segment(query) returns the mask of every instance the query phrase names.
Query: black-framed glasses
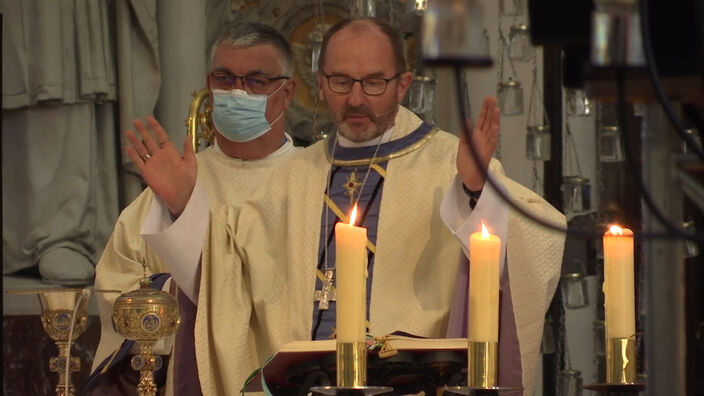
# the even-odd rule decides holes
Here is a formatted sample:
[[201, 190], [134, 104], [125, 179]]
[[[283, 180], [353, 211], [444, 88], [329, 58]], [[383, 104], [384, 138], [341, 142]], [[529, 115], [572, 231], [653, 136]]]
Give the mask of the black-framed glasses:
[[269, 93], [273, 82], [291, 78], [287, 76], [270, 77], [261, 75], [246, 75], [240, 76], [221, 71], [216, 71], [208, 74], [210, 81], [210, 87], [215, 89], [230, 90], [234, 89], [236, 81], [239, 79], [247, 91], [254, 94], [265, 94]]
[[366, 95], [375, 96], [381, 95], [386, 91], [389, 82], [399, 77], [401, 74], [400, 72], [389, 78], [374, 77], [359, 79], [354, 79], [350, 77], [339, 75], [328, 75], [323, 73], [327, 80], [329, 89], [335, 93], [342, 94], [346, 94], [351, 92], [355, 82], [359, 82], [363, 91]]

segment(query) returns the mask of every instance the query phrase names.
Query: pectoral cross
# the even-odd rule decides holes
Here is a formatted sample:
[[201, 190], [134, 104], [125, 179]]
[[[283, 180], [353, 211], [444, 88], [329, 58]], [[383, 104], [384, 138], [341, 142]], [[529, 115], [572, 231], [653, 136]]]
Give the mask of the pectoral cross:
[[350, 204], [354, 203], [354, 199], [356, 195], [358, 190], [363, 183], [359, 180], [355, 168], [346, 179], [346, 182], [342, 185], [345, 190], [345, 194], [350, 198]]
[[322, 290], [316, 290], [314, 295], [315, 297], [315, 301], [319, 301], [318, 310], [327, 310], [329, 307], [329, 301], [336, 301], [336, 293], [335, 289], [333, 285], [333, 270], [325, 270], [325, 278], [322, 282]]

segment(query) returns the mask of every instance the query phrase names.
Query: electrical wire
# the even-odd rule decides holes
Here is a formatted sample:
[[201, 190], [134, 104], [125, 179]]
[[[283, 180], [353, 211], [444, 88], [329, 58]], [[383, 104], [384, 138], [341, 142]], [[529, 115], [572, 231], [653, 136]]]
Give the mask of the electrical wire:
[[618, 65], [617, 70], [617, 94], [618, 108], [617, 115], [622, 133], [622, 139], [626, 161], [630, 171], [634, 177], [636, 185], [644, 202], [649, 210], [654, 216], [670, 233], [674, 234], [683, 239], [689, 239], [696, 242], [704, 243], [704, 235], [700, 233], [691, 234], [679, 228], [669, 221], [656, 204], [652, 196], [644, 184], [633, 154], [633, 151], [626, 133], [627, 127], [625, 92], [625, 74], [624, 67]]
[[75, 327], [77, 314], [80, 307], [83, 299], [86, 299], [90, 297], [91, 293], [90, 289], [86, 288], [81, 290], [81, 294], [76, 301], [71, 319], [71, 323], [70, 325], [67, 346], [67, 350], [65, 360], [64, 376], [65, 382], [64, 387], [66, 395], [69, 395], [69, 387], [70, 379], [69, 375], [72, 340], [73, 339], [74, 327]]
[[697, 143], [693, 137], [688, 134], [679, 119], [675, 114], [673, 109], [666, 96], [663, 88], [659, 80], [658, 70], [655, 62], [650, 34], [650, 29], [648, 1], [640, 0], [640, 21], [641, 33], [644, 55], [646, 59], [647, 70], [658, 100], [659, 101], [675, 130], [685, 142], [689, 148], [698, 156], [700, 160], [704, 161], [704, 151]]
[[[471, 155], [477, 166], [483, 174], [486, 181], [509, 206], [524, 217], [546, 228], [561, 232], [574, 237], [586, 239], [600, 239], [604, 236], [602, 232], [567, 227], [554, 223], [529, 212], [520, 206], [500, 187], [498, 182], [494, 178], [482, 164], [479, 159], [478, 152], [471, 138], [471, 132], [468, 128], [465, 121], [468, 117], [466, 113], [464, 99], [461, 94], [461, 63], [455, 63], [454, 67], [460, 116], [460, 123], [462, 131], [466, 138]], [[676, 234], [639, 231], [635, 233], [639, 238], [662, 239], [676, 239], [683, 238], [692, 240], [700, 243], [704, 243], [704, 236], [697, 233], [693, 234], [681, 233]], [[644, 188], [639, 178], [639, 185]]]
[[485, 179], [501, 198], [506, 203], [523, 216], [538, 224], [542, 225], [543, 227], [564, 233], [568, 233], [583, 238], [596, 238], [601, 236], [596, 233], [579, 229], [571, 229], [566, 228], [561, 225], [539, 217], [527, 211], [516, 203], [508, 195], [494, 178], [482, 164], [479, 159], [478, 152], [471, 138], [471, 133], [465, 121], [469, 118], [466, 113], [464, 99], [459, 91], [462, 83], [461, 64], [457, 63], [454, 67], [457, 88], [461, 130], [465, 137], [473, 159], [485, 178]]

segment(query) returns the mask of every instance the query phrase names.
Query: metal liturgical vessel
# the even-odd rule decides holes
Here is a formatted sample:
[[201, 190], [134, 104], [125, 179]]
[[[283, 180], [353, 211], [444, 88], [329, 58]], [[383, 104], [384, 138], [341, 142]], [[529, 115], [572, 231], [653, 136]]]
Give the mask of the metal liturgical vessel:
[[151, 288], [151, 281], [146, 275], [146, 263], [145, 266], [145, 276], [140, 282], [140, 288], [120, 295], [114, 303], [113, 322], [115, 329], [125, 338], [136, 341], [141, 354], [133, 356], [131, 363], [132, 368], [140, 371], [140, 380], [137, 387], [138, 395], [143, 396], [156, 396], [157, 387], [154, 381], [153, 372], [161, 368], [162, 362], [161, 357], [153, 355], [152, 348], [156, 342], [173, 334], [177, 331], [180, 323], [180, 315], [177, 301], [175, 297], [169, 293]]

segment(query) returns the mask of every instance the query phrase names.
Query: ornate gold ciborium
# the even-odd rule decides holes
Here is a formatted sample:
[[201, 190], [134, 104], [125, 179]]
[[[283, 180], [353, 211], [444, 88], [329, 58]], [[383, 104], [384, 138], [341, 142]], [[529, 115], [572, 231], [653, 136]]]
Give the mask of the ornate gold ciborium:
[[155, 396], [157, 389], [154, 379], [153, 373], [161, 367], [162, 363], [161, 357], [153, 355], [152, 348], [159, 339], [165, 338], [176, 332], [180, 323], [180, 315], [177, 301], [171, 294], [150, 288], [151, 282], [146, 275], [140, 282], [140, 288], [123, 294], [115, 300], [113, 312], [113, 324], [117, 332], [126, 338], [135, 341], [139, 348], [140, 354], [133, 357], [130, 363], [133, 369], [140, 371], [140, 380], [137, 387], [138, 395], [143, 396]]

